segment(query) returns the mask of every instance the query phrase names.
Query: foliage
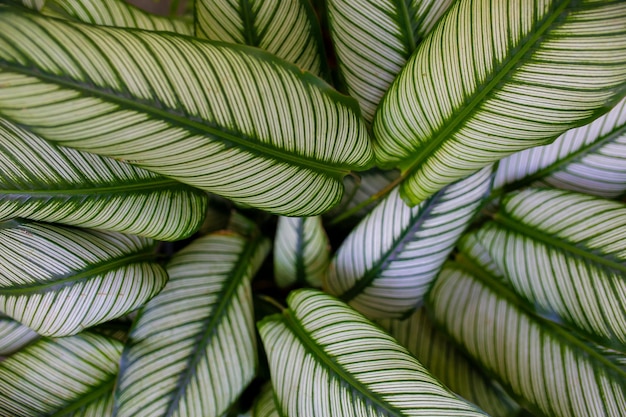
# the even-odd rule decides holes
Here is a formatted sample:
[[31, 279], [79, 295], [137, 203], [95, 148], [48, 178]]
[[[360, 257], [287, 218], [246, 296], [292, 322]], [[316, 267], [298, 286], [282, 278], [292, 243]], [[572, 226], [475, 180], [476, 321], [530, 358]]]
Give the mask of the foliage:
[[201, 0], [170, 6], [184, 15], [155, 16], [119, 0], [12, 0], [0, 5], [0, 413], [4, 416], [349, 416], [622, 416], [626, 406], [626, 4], [621, 0], [409, 0], [283, 0]]

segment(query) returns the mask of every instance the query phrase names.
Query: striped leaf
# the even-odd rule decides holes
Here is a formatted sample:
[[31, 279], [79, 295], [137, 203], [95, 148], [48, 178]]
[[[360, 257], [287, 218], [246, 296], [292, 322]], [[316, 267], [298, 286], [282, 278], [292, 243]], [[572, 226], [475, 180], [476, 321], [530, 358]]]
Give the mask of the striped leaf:
[[261, 48], [314, 74], [326, 76], [328, 72], [321, 33], [315, 14], [308, 0], [249, 0], [245, 1], [235, 0], [196, 0], [196, 37], [252, 46]]
[[478, 238], [517, 293], [534, 305], [542, 315], [559, 317], [567, 324], [578, 329], [597, 342], [626, 352], [626, 208], [623, 204], [586, 195], [558, 190], [529, 189], [506, 197], [500, 211], [494, 216], [494, 221], [486, 224], [477, 233]]
[[104, 229], [146, 236], [161, 240], [175, 240], [187, 237], [196, 231], [202, 223], [207, 203], [207, 196], [201, 191], [116, 160], [50, 144], [5, 120], [0, 120], [0, 220], [18, 217], [91, 228]]
[[302, 416], [413, 416], [417, 415], [464, 416], [485, 416], [482, 412], [466, 402], [457, 398], [426, 371], [423, 366], [391, 337], [345, 304], [328, 295], [315, 290], [299, 290], [291, 293], [287, 300], [290, 307], [281, 314], [270, 316], [260, 322], [259, 329], [268, 357], [279, 414], [291, 417]]
[[495, 277], [496, 277], [504, 282], [506, 278], [498, 266], [491, 257], [487, 249], [482, 244], [475, 231], [473, 231], [462, 236], [458, 243], [457, 247], [461, 253], [460, 256], [467, 256], [475, 263]]
[[173, 257], [167, 267], [170, 279], [163, 291], [141, 309], [123, 354], [122, 363], [116, 394], [116, 416], [147, 416], [151, 417], [170, 416], [219, 416], [224, 414], [254, 376], [257, 359], [250, 280], [262, 262], [268, 250], [268, 241], [258, 238], [250, 241], [232, 233], [223, 231], [197, 239]]
[[262, 389], [261, 393], [259, 395], [256, 399], [251, 412], [251, 417], [281, 417], [276, 407], [276, 404], [274, 398], [274, 391], [272, 387], [271, 383], [267, 383]]
[[433, 313], [435, 322], [439, 325], [477, 361], [490, 373], [495, 376], [512, 395], [538, 415], [560, 417], [620, 417], [626, 408], [626, 374], [611, 362], [563, 329], [526, 311], [519, 299], [487, 273], [474, 268], [475, 274], [466, 271], [455, 263], [442, 271], [428, 295], [429, 310]]
[[443, 190], [432, 198], [413, 208], [409, 207], [400, 197], [398, 190], [394, 191], [357, 226], [341, 245], [331, 264], [327, 285], [327, 290], [370, 318], [401, 317], [413, 311], [421, 302], [426, 291], [455, 245], [457, 240], [474, 216], [483, 198], [489, 190], [491, 169], [485, 169]]
[[8, 317], [0, 314], [0, 357], [4, 356], [8, 356], [18, 351], [29, 344], [38, 339], [39, 335], [31, 329]]
[[103, 336], [87, 333], [82, 333], [71, 337], [55, 339], [45, 338], [17, 353], [0, 364], [0, 415], [9, 417], [50, 416], [82, 416], [105, 417], [110, 416], [113, 404], [113, 388], [118, 369], [118, 365], [123, 346], [121, 342]]
[[551, 142], [568, 129], [585, 124], [607, 111], [626, 93], [626, 2], [619, 0], [598, 1], [594, 0], [532, 0], [515, 2], [484, 0], [460, 0], [455, 3], [421, 44], [390, 88], [378, 110], [373, 125], [376, 159], [382, 167], [400, 167], [403, 177], [402, 196], [414, 206], [446, 185], [514, 152]]
[[329, 262], [330, 246], [320, 217], [297, 218], [289, 217], [279, 217], [277, 227], [274, 246], [274, 276], [279, 287], [287, 287], [295, 284], [308, 285], [320, 288], [326, 275]]
[[285, 215], [314, 215], [324, 212], [340, 200], [343, 190], [341, 178], [351, 170], [363, 170], [371, 163], [372, 153], [365, 126], [358, 114], [358, 106], [353, 100], [339, 94], [321, 80], [269, 54], [247, 47], [205, 42], [168, 33], [91, 26], [51, 19], [6, 8], [0, 8], [0, 114], [59, 144], [119, 159], [247, 205]]
[[620, 102], [613, 110], [588, 125], [566, 132], [550, 145], [533, 148], [514, 154], [500, 161], [494, 183], [494, 189], [514, 190], [528, 185], [547, 186], [581, 192], [608, 198], [620, 196], [626, 191], [626, 99]]
[[159, 16], [146, 12], [129, 4], [123, 0], [46, 0], [42, 13], [50, 16], [74, 20], [86, 23], [97, 25], [123, 27], [142, 29], [154, 31], [167, 31], [187, 35], [193, 35], [193, 24], [189, 21]]
[[366, 120], [371, 123], [378, 103], [417, 46], [451, 4], [453, 0], [412, 0], [408, 1], [388, 0], [328, 0], [328, 12], [330, 32], [337, 56], [339, 68], [351, 95], [358, 100]]
[[41, 10], [45, 4], [46, 0], [21, 0], [22, 4], [26, 7], [36, 10]]
[[477, 405], [494, 417], [511, 417], [519, 415], [520, 407], [499, 386], [478, 367], [473, 364], [464, 354], [460, 352], [448, 338], [435, 328], [425, 309], [421, 308], [416, 310], [411, 316], [404, 320], [388, 319], [377, 321], [381, 326], [403, 346], [407, 348], [432, 374], [453, 391]]
[[121, 316], [135, 309], [159, 292], [167, 280], [167, 273], [154, 260], [154, 242], [150, 239], [116, 233], [63, 227], [42, 223], [22, 221], [0, 222], [0, 311], [46, 336], [64, 336], [76, 333], [87, 327]]

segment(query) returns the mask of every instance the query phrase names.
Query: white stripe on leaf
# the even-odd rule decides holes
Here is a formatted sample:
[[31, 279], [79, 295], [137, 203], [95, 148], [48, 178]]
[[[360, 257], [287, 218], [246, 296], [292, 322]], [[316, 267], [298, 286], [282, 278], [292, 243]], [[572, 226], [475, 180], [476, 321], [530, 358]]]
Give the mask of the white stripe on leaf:
[[39, 336], [35, 331], [4, 315], [0, 314], [0, 356], [8, 356], [18, 351], [39, 338]]
[[332, 262], [326, 287], [329, 292], [370, 318], [400, 317], [414, 310], [420, 303], [429, 286], [455, 245], [457, 240], [474, 216], [490, 186], [491, 168], [485, 168], [479, 172], [446, 188], [430, 199], [413, 208], [409, 207], [400, 197], [397, 188], [367, 216], [342, 243]]
[[74, 334], [86, 328], [121, 316], [139, 307], [161, 290], [168, 278], [165, 270], [155, 262], [154, 247], [155, 243], [150, 239], [118, 233], [63, 227], [42, 223], [22, 221], [0, 222], [0, 311], [46, 336], [64, 336]]
[[123, 364], [117, 386], [116, 416], [146, 416], [153, 417], [179, 415], [189, 417], [224, 414], [241, 393], [254, 376], [257, 362], [252, 299], [250, 280], [260, 266], [269, 249], [269, 242], [259, 237], [249, 241], [231, 232], [222, 231], [196, 240], [175, 255], [166, 267], [171, 278], [162, 292], [141, 309], [123, 354]]
[[485, 0], [460, 0], [453, 5], [418, 48], [388, 91], [377, 112], [373, 126], [376, 159], [382, 167], [397, 167], [403, 170], [402, 196], [412, 204], [417, 204], [446, 185], [514, 152], [551, 142], [566, 130], [589, 122], [603, 113], [623, 97], [626, 78], [626, 37], [623, 29], [626, 22], [626, 3], [618, 1], [606, 2], [588, 1], [572, 2], [559, 0], [510, 2]]
[[482, 412], [452, 394], [425, 370], [422, 365], [391, 337], [345, 304], [328, 295], [315, 290], [299, 290], [291, 293], [288, 298], [289, 309], [280, 314], [267, 317], [258, 325], [267, 354], [279, 413], [290, 416], [408, 416], [413, 415], [484, 416]]

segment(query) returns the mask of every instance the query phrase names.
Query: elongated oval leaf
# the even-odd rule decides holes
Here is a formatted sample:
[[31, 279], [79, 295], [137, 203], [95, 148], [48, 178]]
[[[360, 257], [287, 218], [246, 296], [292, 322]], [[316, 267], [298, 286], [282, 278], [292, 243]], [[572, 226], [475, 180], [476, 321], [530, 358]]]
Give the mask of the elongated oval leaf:
[[0, 223], [0, 311], [44, 335], [51, 336], [64, 336], [76, 333], [87, 327], [121, 316], [135, 309], [159, 292], [167, 280], [167, 275], [164, 269], [154, 261], [154, 242], [150, 239], [117, 233], [67, 228], [41, 223], [11, 221]]
[[543, 314], [550, 315], [555, 314], [568, 324], [577, 328], [600, 343], [626, 351], [626, 205], [587, 195], [558, 190], [529, 189], [506, 197], [500, 211], [491, 223], [486, 224], [477, 233], [477, 237], [513, 287]]
[[259, 329], [268, 357], [279, 412], [289, 417], [304, 416], [373, 416], [446, 415], [481, 416], [485, 415], [465, 401], [458, 399], [434, 378], [402, 347], [391, 337], [345, 304], [326, 294], [313, 290], [293, 291], [288, 298], [289, 310], [285, 310], [282, 315], [273, 315], [260, 322]]
[[566, 130], [586, 123], [605, 112], [624, 95], [626, 82], [626, 3], [622, 1], [566, 0], [495, 2], [488, 0], [462, 0], [455, 3], [417, 50], [389, 90], [378, 111], [373, 126], [377, 161], [384, 166], [403, 169], [402, 192], [407, 201], [416, 204], [448, 184], [510, 154], [530, 147], [549, 143]]
[[35, 417], [44, 416], [92, 416], [105, 417], [110, 416], [113, 404], [113, 388], [123, 346], [121, 342], [103, 336], [87, 333], [83, 333], [71, 337], [55, 339], [42, 339], [9, 358], [0, 364], [0, 415], [5, 416]]
[[453, 343], [442, 333], [436, 329], [424, 308], [419, 308], [405, 320], [389, 319], [376, 321], [403, 346], [407, 348], [432, 374], [453, 391], [477, 405], [494, 417], [509, 417], [518, 416], [521, 407], [507, 395], [497, 384], [455, 347]]
[[39, 336], [35, 331], [8, 317], [0, 314], [0, 357], [4, 356], [8, 356], [21, 349], [39, 338]]
[[44, 5], [46, 0], [21, 0], [22, 4], [26, 7], [36, 10], [40, 10], [42, 9]]
[[567, 332], [551, 323], [533, 316], [523, 309], [519, 300], [495, 279], [489, 277], [487, 273], [477, 272], [480, 276], [466, 272], [456, 264], [443, 269], [428, 296], [429, 307], [437, 323], [476, 360], [498, 379], [506, 388], [526, 406], [541, 415], [560, 417], [620, 417], [626, 407], [626, 374], [609, 361]]
[[417, 46], [451, 4], [453, 0], [328, 0], [328, 11], [330, 32], [338, 59], [339, 68], [351, 95], [358, 100], [366, 120], [371, 123], [380, 100]]
[[202, 38], [259, 47], [316, 75], [327, 75], [328, 71], [320, 29], [313, 10], [308, 0], [283, 0], [279, 1], [251, 0], [244, 1], [234, 0], [197, 0], [196, 36]]
[[370, 318], [400, 317], [413, 311], [420, 303], [429, 286], [455, 245], [457, 240], [474, 216], [483, 198], [489, 190], [491, 169], [485, 168], [476, 174], [454, 184], [418, 206], [411, 208], [401, 199], [397, 188], [358, 225], [342, 244], [332, 262], [327, 283], [327, 290]]
[[185, 20], [173, 18], [168, 18], [151, 14], [129, 4], [122, 0], [98, 0], [94, 1], [74, 0], [46, 0], [42, 13], [47, 15], [80, 21], [86, 23], [97, 25], [123, 27], [142, 29], [154, 31], [167, 31], [187, 35], [193, 35], [193, 24]]
[[330, 246], [320, 218], [316, 217], [301, 218], [279, 217], [275, 238], [274, 253], [274, 276], [279, 287], [286, 287], [296, 283], [308, 285], [320, 288], [326, 275], [329, 261]]
[[342, 192], [341, 178], [351, 170], [365, 169], [372, 160], [372, 151], [356, 102], [339, 94], [321, 80], [269, 54], [246, 47], [204, 42], [171, 34], [89, 26], [55, 20], [2, 8], [0, 16], [0, 114], [61, 145], [114, 157], [245, 204], [280, 214], [297, 215], [315, 215], [327, 210], [340, 200]]
[[197, 239], [173, 257], [167, 267], [170, 279], [163, 291], [141, 309], [124, 352], [116, 394], [116, 416], [222, 416], [254, 376], [256, 363], [256, 345], [250, 280], [262, 262], [268, 250], [268, 242], [258, 238], [250, 241], [229, 232], [222, 232]]
[[111, 159], [54, 145], [0, 118], [0, 220], [18, 217], [77, 226], [110, 230], [146, 236], [161, 240], [175, 240], [187, 237], [196, 231], [202, 223], [207, 203], [207, 196], [201, 191], [136, 167]]
[[251, 417], [281, 417], [276, 407], [276, 404], [274, 398], [274, 391], [270, 383], [268, 383], [263, 387], [261, 392], [256, 399], [251, 412]]
[[610, 198], [619, 196], [626, 191], [626, 100], [622, 100], [613, 110], [586, 126], [570, 130], [562, 135], [552, 144], [534, 148], [513, 154], [499, 162], [497, 173], [494, 180], [494, 189], [514, 190], [527, 185], [550, 186]]

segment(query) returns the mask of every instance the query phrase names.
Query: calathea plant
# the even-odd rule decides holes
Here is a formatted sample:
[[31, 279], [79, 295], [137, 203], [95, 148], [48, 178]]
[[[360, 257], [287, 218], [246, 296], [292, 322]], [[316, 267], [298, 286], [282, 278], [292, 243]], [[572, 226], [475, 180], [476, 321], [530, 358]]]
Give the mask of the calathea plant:
[[416, 1], [196, 0], [180, 16], [155, 16], [119, 0], [25, 0], [0, 6], [0, 416], [390, 416], [623, 416], [626, 405], [626, 4], [621, 0], [472, 0]]

